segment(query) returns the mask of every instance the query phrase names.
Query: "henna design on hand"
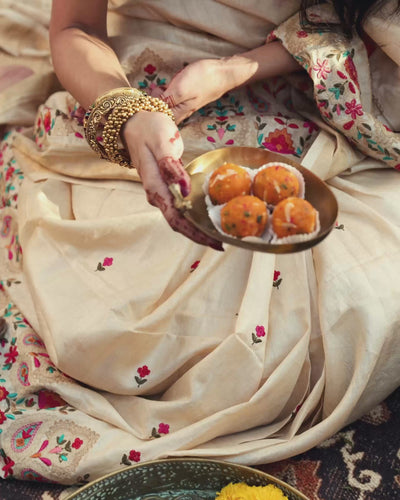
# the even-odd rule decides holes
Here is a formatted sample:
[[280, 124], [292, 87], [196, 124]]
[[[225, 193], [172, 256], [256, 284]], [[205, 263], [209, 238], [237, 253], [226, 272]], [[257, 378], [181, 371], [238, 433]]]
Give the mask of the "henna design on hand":
[[180, 134], [177, 130], [174, 136], [175, 137], [170, 138], [169, 141], [172, 144], [177, 140], [180, 138]]
[[177, 183], [180, 185], [182, 194], [183, 196], [187, 196], [190, 192], [190, 179], [187, 173], [184, 169], [182, 161], [179, 159], [177, 160], [170, 156], [168, 156], [161, 159], [158, 164], [159, 166], [161, 176], [166, 185]]

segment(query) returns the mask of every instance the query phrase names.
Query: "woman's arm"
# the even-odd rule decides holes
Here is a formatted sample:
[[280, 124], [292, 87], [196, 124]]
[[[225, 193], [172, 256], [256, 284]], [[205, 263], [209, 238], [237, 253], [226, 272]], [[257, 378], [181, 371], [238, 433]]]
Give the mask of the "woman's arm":
[[[86, 110], [100, 96], [113, 89], [130, 86], [116, 55], [109, 45], [107, 37], [107, 0], [53, 0], [52, 16], [50, 26], [50, 42], [54, 68], [61, 83], [77, 100]], [[124, 131], [124, 137], [131, 159], [141, 178], [149, 203], [159, 208], [172, 228], [198, 243], [211, 246], [222, 251], [222, 245], [195, 228], [175, 209], [174, 200], [169, 190], [169, 184], [179, 184], [183, 195], [190, 193], [190, 179], [180, 160], [183, 150], [183, 142], [173, 121], [163, 113], [139, 111], [127, 121]]]
[[107, 0], [54, 0], [53, 3], [50, 27], [50, 44], [54, 68], [61, 83], [79, 102], [85, 108], [89, 107], [97, 97], [114, 88], [130, 86], [114, 52], [108, 44], [107, 35]]

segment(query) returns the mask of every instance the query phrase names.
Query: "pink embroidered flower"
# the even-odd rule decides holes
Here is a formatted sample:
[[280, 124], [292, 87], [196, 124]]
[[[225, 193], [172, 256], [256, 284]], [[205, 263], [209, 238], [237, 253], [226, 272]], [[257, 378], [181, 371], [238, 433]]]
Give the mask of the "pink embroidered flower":
[[255, 331], [256, 329], [256, 336], [259, 337], [264, 337], [265, 335], [265, 330], [264, 326], [258, 325], [257, 324]]
[[400, 171], [400, 164], [398, 164], [394, 167], [395, 169]]
[[354, 120], [355, 120], [357, 116], [361, 116], [365, 113], [363, 113], [362, 105], [359, 103], [357, 103], [356, 99], [352, 99], [350, 102], [346, 102], [345, 105], [347, 109], [346, 109], [345, 113], [352, 116], [350, 117]]
[[5, 464], [3, 468], [2, 469], [4, 473], [4, 478], [5, 480], [8, 476], [13, 474], [13, 472], [12, 468], [15, 464], [15, 463], [11, 458], [7, 457], [5, 457], [4, 460]]
[[144, 365], [144, 366], [138, 368], [137, 371], [140, 377], [143, 378], [150, 374], [151, 372], [147, 366], [148, 365]]
[[48, 132], [51, 130], [52, 126], [51, 112], [48, 110], [45, 115], [44, 117], [43, 124], [46, 132]]
[[341, 78], [343, 79], [347, 79], [347, 77], [343, 72], [339, 71], [337, 71], [337, 75]]
[[318, 58], [316, 64], [312, 69], [317, 72], [317, 78], [321, 78], [324, 80], [326, 79], [328, 74], [331, 73], [331, 69], [329, 67], [329, 63], [328, 59], [325, 59], [321, 62]]
[[78, 436], [74, 441], [71, 446], [73, 446], [71, 447], [77, 450], [82, 446], [83, 442], [83, 440], [81, 440]]
[[107, 258], [104, 258], [103, 262], [103, 266], [106, 267], [111, 266], [113, 263], [113, 258], [109, 257], [105, 257]]
[[40, 409], [45, 409], [58, 407], [63, 406], [67, 403], [58, 395], [58, 394], [52, 391], [48, 390], [40, 390], [38, 394], [38, 405]]
[[18, 353], [17, 346], [10, 346], [9, 352], [4, 354], [4, 355], [6, 359], [5, 363], [8, 364], [17, 362], [16, 361], [16, 357], [17, 359]]
[[262, 144], [266, 149], [283, 154], [291, 154], [295, 153], [295, 152], [291, 135], [288, 133], [286, 129], [276, 129], [267, 136]]
[[274, 270], [274, 274], [273, 281], [277, 281], [275, 280], [279, 279], [281, 273], [279, 272], [281, 271]]
[[298, 31], [297, 30], [296, 34], [298, 38], [304, 38], [308, 37], [308, 33], [306, 31], [302, 30]]
[[75, 136], [78, 138], [79, 138], [83, 139], [83, 135], [81, 133], [77, 132], [75, 132]]
[[156, 71], [156, 66], [155, 68], [152, 64], [148, 64], [144, 69], [145, 72], [151, 75]]
[[0, 424], [3, 424], [7, 419], [4, 412], [0, 410]]
[[134, 450], [130, 450], [129, 455], [129, 460], [136, 462], [139, 462], [141, 458], [141, 453], [138, 451]]
[[1, 386], [0, 387], [0, 401], [4, 400], [7, 396], [9, 393], [6, 389], [5, 387]]
[[160, 422], [158, 429], [158, 433], [161, 434], [168, 434], [169, 432], [169, 428], [170, 428], [169, 424], [161, 423]]

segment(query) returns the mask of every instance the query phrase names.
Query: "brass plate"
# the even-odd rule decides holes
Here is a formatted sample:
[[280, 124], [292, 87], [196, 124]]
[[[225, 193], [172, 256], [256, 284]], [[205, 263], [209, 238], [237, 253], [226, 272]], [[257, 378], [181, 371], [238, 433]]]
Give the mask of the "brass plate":
[[90, 483], [69, 496], [64, 500], [189, 500], [214, 500], [217, 492], [230, 483], [244, 482], [253, 486], [263, 486], [272, 484], [280, 488], [289, 500], [309, 500], [304, 495], [286, 483], [263, 472], [247, 467], [226, 462], [201, 459], [168, 459], [148, 462], [131, 466], [121, 471], [113, 473]]
[[[298, 252], [312, 247], [320, 242], [330, 233], [337, 219], [338, 207], [337, 200], [325, 183], [314, 174], [298, 163], [281, 155], [263, 149], [248, 147], [227, 147], [208, 152], [196, 158], [188, 164], [187, 170], [191, 177], [192, 185], [191, 194], [186, 198], [192, 202], [192, 207], [184, 212], [184, 216], [201, 231], [219, 241], [251, 250], [278, 254]], [[205, 195], [202, 188], [206, 175], [217, 168], [225, 162], [231, 162], [254, 169], [273, 161], [286, 163], [298, 169], [303, 175], [305, 182], [305, 199], [309, 201], [319, 213], [321, 227], [317, 235], [309, 240], [296, 243], [274, 244], [263, 242], [250, 242], [224, 235], [217, 231], [208, 215], [205, 200]]]

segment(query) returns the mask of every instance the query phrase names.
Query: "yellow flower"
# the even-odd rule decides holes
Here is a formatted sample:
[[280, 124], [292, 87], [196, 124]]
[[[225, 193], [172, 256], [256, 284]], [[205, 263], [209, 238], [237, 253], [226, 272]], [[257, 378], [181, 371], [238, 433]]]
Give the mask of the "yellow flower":
[[221, 500], [288, 500], [288, 499], [279, 488], [271, 484], [266, 486], [250, 486], [244, 483], [233, 484], [231, 483], [223, 488], [217, 495], [216, 499]]

